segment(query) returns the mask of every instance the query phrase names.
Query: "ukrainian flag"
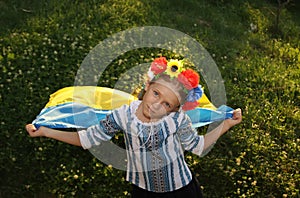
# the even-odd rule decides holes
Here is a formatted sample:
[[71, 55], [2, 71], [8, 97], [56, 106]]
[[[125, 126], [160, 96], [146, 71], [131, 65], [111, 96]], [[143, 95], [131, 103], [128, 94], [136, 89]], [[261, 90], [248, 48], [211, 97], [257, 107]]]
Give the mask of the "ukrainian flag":
[[[59, 129], [82, 129], [87, 128], [90, 126], [98, 124], [99, 120], [104, 119], [106, 115], [115, 109], [125, 104], [130, 104], [132, 101], [137, 100], [137, 97], [119, 90], [104, 87], [86, 86], [75, 86], [73, 87], [69, 87], [63, 88], [50, 95], [49, 101], [32, 123], [38, 128], [42, 126]], [[199, 100], [200, 106], [195, 109], [186, 112], [191, 119], [194, 128], [200, 127], [216, 121], [224, 120], [232, 117], [232, 113], [233, 109], [224, 105], [218, 108], [215, 107], [204, 94]]]

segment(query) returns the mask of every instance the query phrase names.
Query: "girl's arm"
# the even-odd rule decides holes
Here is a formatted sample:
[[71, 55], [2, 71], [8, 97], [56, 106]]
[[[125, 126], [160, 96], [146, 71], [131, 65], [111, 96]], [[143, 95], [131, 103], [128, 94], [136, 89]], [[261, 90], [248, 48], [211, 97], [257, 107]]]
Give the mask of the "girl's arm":
[[41, 127], [37, 130], [35, 126], [32, 124], [27, 124], [25, 128], [31, 137], [46, 137], [61, 141], [63, 142], [77, 146], [82, 146], [80, 142], [79, 136], [77, 132], [66, 132], [48, 128], [44, 127]]
[[228, 119], [223, 122], [216, 128], [204, 136], [204, 150], [208, 149], [208, 148], [216, 142], [219, 138], [221, 136], [225, 133], [232, 127], [238, 124], [242, 121], [242, 113], [241, 109], [237, 109], [235, 110], [234, 110], [232, 119]]

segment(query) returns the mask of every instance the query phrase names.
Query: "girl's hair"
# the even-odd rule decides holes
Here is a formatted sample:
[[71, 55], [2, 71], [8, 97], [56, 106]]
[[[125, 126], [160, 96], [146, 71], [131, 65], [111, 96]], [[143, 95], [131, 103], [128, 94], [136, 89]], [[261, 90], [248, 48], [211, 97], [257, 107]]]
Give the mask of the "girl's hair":
[[[169, 75], [165, 74], [161, 74], [157, 77], [152, 79], [149, 83], [150, 85], [157, 82], [157, 81], [161, 80], [166, 82], [166, 84], [168, 84], [172, 86], [173, 91], [175, 91], [179, 94], [177, 95], [181, 98], [178, 99], [181, 105], [184, 103], [188, 93], [187, 92], [183, 86], [177, 79], [178, 78], [173, 78], [171, 79]], [[138, 95], [138, 99], [141, 100], [142, 100], [145, 93], [145, 88], [143, 88]]]

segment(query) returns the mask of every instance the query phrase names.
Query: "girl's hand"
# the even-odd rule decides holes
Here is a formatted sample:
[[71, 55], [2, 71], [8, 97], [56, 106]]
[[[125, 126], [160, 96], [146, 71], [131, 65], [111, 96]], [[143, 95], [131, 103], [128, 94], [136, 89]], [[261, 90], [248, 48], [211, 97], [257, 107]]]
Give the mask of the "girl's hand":
[[25, 127], [27, 131], [31, 137], [45, 137], [54, 139], [70, 144], [77, 146], [82, 146], [80, 140], [78, 133], [79, 132], [69, 132], [61, 131], [49, 128], [42, 126], [37, 129], [36, 128], [33, 124], [27, 124]]
[[32, 124], [27, 124], [25, 127], [27, 131], [31, 137], [39, 137], [44, 136], [44, 134], [42, 130], [42, 127], [41, 127], [37, 130], [35, 126]]
[[233, 115], [232, 119], [227, 119], [225, 122], [228, 124], [229, 128], [230, 128], [240, 123], [241, 123], [242, 119], [242, 112], [240, 108], [237, 109], [233, 111]]

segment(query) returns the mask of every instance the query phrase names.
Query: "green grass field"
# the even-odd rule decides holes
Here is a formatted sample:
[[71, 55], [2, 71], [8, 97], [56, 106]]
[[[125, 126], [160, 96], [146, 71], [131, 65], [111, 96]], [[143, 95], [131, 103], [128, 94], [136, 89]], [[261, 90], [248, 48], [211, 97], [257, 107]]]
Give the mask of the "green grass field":
[[[200, 0], [102, 0], [70, 1], [5, 0], [0, 2], [0, 105], [0, 169], [1, 173], [0, 188], [0, 197], [130, 197], [130, 186], [124, 179], [125, 172], [114, 169], [104, 164], [82, 149], [44, 138], [30, 139], [24, 129], [25, 124], [31, 122], [47, 102], [50, 94], [61, 88], [73, 85], [77, 71], [86, 55], [100, 42], [119, 32], [133, 27], [152, 26], [162, 26], [180, 31], [194, 38], [206, 48], [218, 66], [225, 83], [228, 106], [242, 108], [244, 116], [243, 123], [233, 129], [219, 140], [209, 154], [201, 158], [188, 153], [187, 160], [191, 168], [196, 174], [206, 197], [261, 197], [265, 198], [292, 197], [300, 197], [300, 161], [300, 27], [299, 2], [291, 1], [281, 8], [278, 22], [278, 1], [257, 1], [218, 0], [214, 1]], [[171, 57], [173, 53], [156, 49], [139, 49], [125, 53], [112, 62], [111, 66], [99, 85], [113, 87], [120, 74], [126, 69], [155, 57], [163, 53]], [[206, 131], [206, 127], [198, 132]]]

